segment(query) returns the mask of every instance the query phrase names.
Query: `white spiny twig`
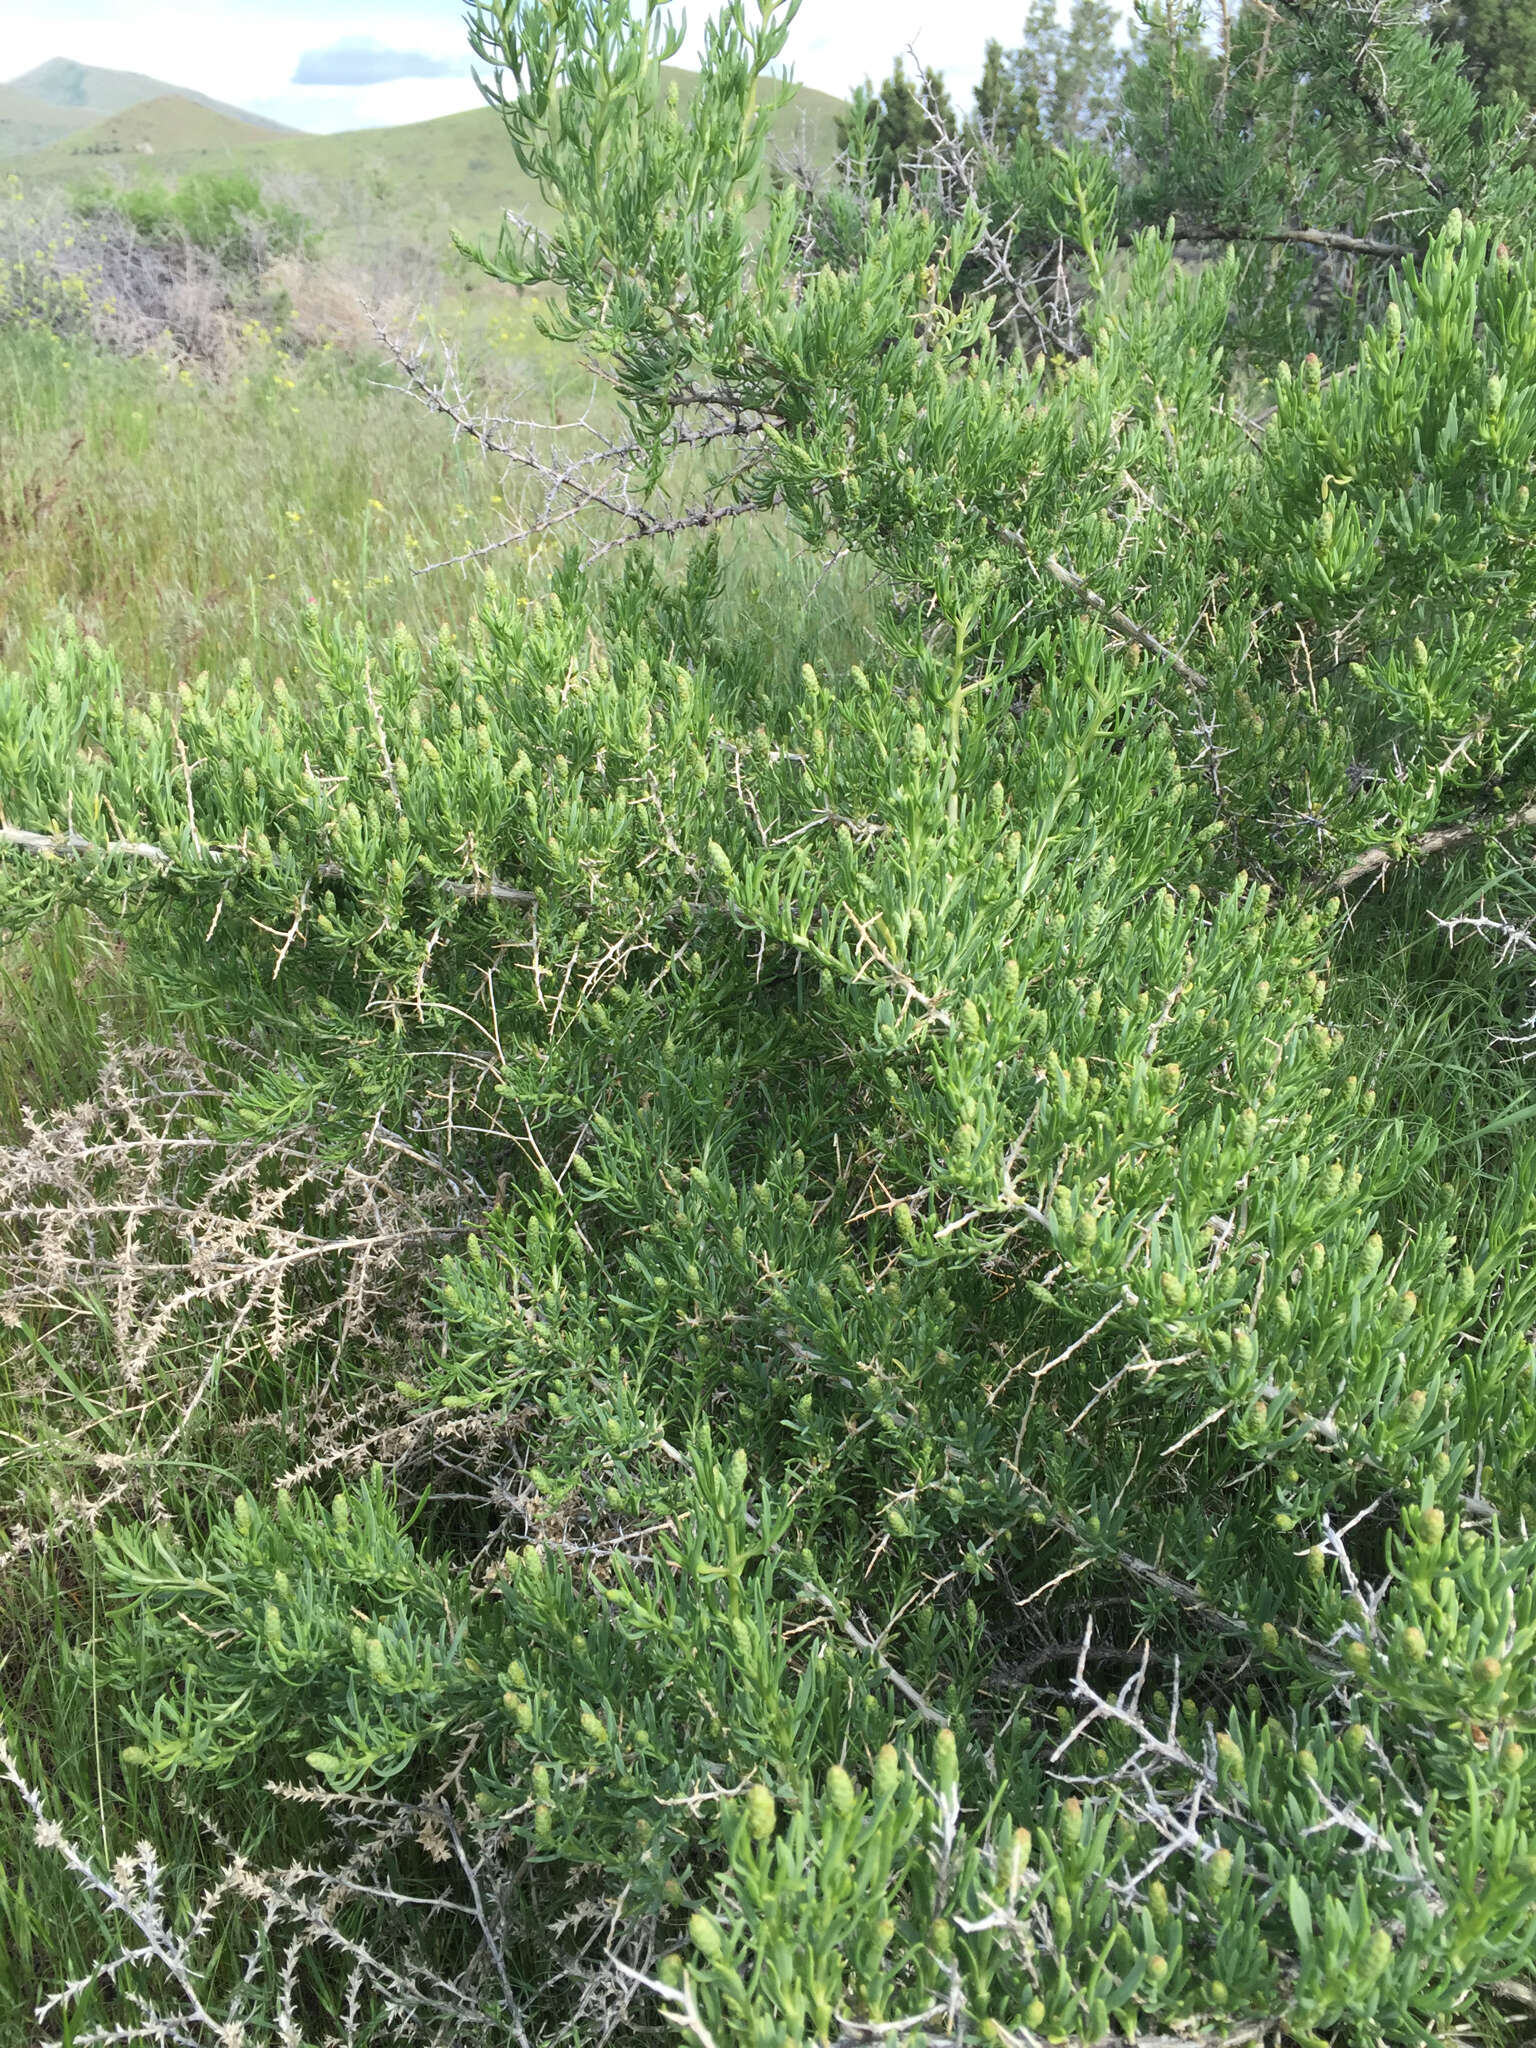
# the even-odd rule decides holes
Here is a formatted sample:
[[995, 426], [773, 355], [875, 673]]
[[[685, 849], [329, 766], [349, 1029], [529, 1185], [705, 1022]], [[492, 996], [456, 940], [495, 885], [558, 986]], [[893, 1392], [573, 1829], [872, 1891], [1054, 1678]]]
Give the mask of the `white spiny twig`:
[[[469, 439], [506, 472], [533, 479], [539, 490], [535, 508], [524, 521], [507, 523], [504, 533], [460, 553], [423, 565], [417, 574], [485, 558], [571, 529], [585, 539], [587, 564], [623, 545], [711, 528], [772, 506], [773, 496], [753, 489], [766, 431], [775, 417], [726, 391], [682, 385], [666, 400], [673, 414], [656, 443], [613, 432], [601, 421], [598, 381], [578, 418], [557, 424], [488, 411], [467, 389], [454, 350], [439, 342], [435, 364], [375, 319], [375, 335], [401, 376], [395, 388], [429, 412], [448, 421], [455, 439]], [[728, 448], [739, 450], [739, 456], [703, 479], [694, 501], [678, 506], [657, 498], [654, 485], [658, 449], [664, 465]]]

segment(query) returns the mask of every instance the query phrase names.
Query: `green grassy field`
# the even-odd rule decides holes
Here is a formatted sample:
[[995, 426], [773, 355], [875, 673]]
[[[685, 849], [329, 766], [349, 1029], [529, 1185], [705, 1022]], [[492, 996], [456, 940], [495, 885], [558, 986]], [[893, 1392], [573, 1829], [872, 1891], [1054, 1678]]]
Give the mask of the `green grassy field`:
[[[297, 663], [304, 615], [317, 604], [375, 626], [402, 621], [419, 632], [462, 624], [480, 586], [480, 571], [467, 567], [421, 575], [423, 566], [504, 531], [502, 481], [477, 454], [391, 388], [385, 362], [328, 347], [294, 358], [269, 338], [251, 338], [236, 372], [218, 381], [151, 361], [117, 359], [43, 334], [0, 339], [0, 536], [0, 660], [17, 664], [35, 635], [57, 629], [66, 616], [115, 651], [133, 688], [162, 689], [259, 648], [277, 671]], [[552, 389], [528, 307], [506, 304], [482, 331], [507, 349], [507, 380], [539, 400]]]
[[[305, 616], [319, 606], [373, 628], [402, 622], [413, 631], [462, 630], [481, 590], [480, 565], [421, 571], [506, 532], [516, 489], [501, 470], [392, 388], [397, 378], [360, 311], [359, 294], [385, 300], [397, 327], [419, 320], [462, 352], [486, 400], [533, 418], [569, 417], [587, 395], [573, 364], [538, 333], [536, 303], [476, 275], [452, 251], [450, 231], [491, 233], [504, 206], [538, 212], [491, 109], [405, 127], [332, 136], [239, 133], [219, 110], [166, 96], [110, 116], [61, 147], [17, 160], [24, 197], [107, 175], [172, 183], [184, 172], [249, 168], [267, 195], [292, 198], [320, 231], [313, 263], [286, 266], [279, 281], [288, 321], [249, 320], [235, 362], [210, 376], [176, 361], [117, 357], [47, 332], [0, 331], [0, 662], [19, 663], [33, 639], [69, 618], [115, 652], [130, 688], [159, 689], [257, 650], [275, 673], [299, 664]], [[804, 92], [778, 118], [779, 145], [825, 160], [835, 146], [836, 101]], [[153, 160], [99, 153], [101, 137], [156, 136]], [[498, 574], [542, 574], [549, 561], [519, 551], [491, 557]]]

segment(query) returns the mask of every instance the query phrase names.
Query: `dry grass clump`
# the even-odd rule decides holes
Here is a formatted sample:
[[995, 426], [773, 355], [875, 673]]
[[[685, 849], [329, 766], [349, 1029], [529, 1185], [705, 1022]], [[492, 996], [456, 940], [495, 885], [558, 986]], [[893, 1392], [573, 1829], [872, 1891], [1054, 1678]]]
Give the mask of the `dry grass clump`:
[[237, 357], [245, 323], [271, 300], [260, 283], [261, 261], [232, 264], [225, 253], [183, 234], [150, 235], [114, 205], [77, 206], [55, 191], [29, 195], [14, 176], [0, 190], [0, 325], [43, 331], [126, 355], [151, 354], [176, 366], [195, 363], [226, 371]]

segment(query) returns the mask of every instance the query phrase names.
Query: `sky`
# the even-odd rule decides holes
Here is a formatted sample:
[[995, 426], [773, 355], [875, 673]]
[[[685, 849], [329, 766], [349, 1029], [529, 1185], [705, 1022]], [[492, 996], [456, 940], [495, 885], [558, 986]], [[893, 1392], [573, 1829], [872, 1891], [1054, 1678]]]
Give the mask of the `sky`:
[[[321, 132], [422, 120], [478, 105], [457, 0], [205, 0], [203, 5], [147, 0], [0, 0], [0, 61], [11, 78], [54, 56], [153, 75], [300, 128]], [[805, 0], [785, 55], [800, 82], [841, 96], [863, 77], [883, 78], [893, 57], [911, 46], [922, 62], [944, 71], [962, 96], [969, 93], [987, 37], [1017, 41], [1027, 0]], [[688, 8], [694, 45], [706, 6]]]

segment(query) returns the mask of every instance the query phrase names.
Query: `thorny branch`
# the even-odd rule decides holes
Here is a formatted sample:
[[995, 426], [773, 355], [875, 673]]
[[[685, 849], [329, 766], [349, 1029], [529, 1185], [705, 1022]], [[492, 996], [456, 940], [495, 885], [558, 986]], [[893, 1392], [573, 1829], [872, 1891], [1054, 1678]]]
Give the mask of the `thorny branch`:
[[442, 1164], [381, 1129], [349, 1165], [330, 1164], [307, 1123], [268, 1139], [220, 1136], [206, 1116], [224, 1081], [188, 1054], [110, 1052], [93, 1097], [43, 1119], [29, 1118], [21, 1141], [0, 1151], [0, 1238], [7, 1254], [0, 1323], [47, 1336], [31, 1350], [39, 1379], [23, 1391], [40, 1426], [77, 1365], [89, 1371], [102, 1392], [75, 1446], [78, 1497], [52, 1499], [45, 1530], [24, 1512], [36, 1460], [24, 1454], [7, 1461], [15, 1495], [4, 1508], [19, 1515], [0, 1554], [0, 1570], [52, 1544], [153, 1483], [199, 1418], [218, 1379], [251, 1352], [282, 1361], [304, 1351], [323, 1385], [329, 1362], [359, 1340], [413, 1343], [425, 1334], [419, 1272], [490, 1203], [470, 1172]]
[[[172, 867], [175, 857], [164, 848], [154, 843], [119, 839], [96, 841], [74, 831], [45, 833], [0, 823], [0, 844], [45, 857], [135, 861], [164, 869]], [[539, 900], [536, 892], [511, 886], [493, 877], [472, 881], [434, 877], [434, 885], [446, 894], [463, 901], [497, 901], [521, 907], [535, 907]], [[248, 852], [237, 846], [219, 847], [200, 842], [199, 851], [213, 862], [237, 863], [249, 859]], [[315, 882], [332, 883], [346, 879], [346, 872], [339, 864], [327, 862], [319, 866], [312, 877]]]
[[[1054, 579], [1082, 599], [1090, 608], [1104, 617], [1127, 638], [1169, 666], [1190, 686], [1202, 691], [1210, 689], [1208, 679], [1186, 662], [1178, 652], [1139, 625], [1120, 609], [1111, 605], [1080, 576], [1068, 568], [1053, 554], [1047, 557], [1044, 566]], [[1003, 536], [1023, 546], [1023, 537], [1006, 530]]]
[[1384, 880], [1392, 864], [1428, 858], [1504, 832], [1536, 829], [1536, 802], [1502, 817], [1475, 819], [1459, 824], [1434, 828], [1399, 849], [1378, 846], [1367, 851], [1329, 879], [1325, 886], [1329, 892], [1341, 892], [1362, 881], [1377, 878]]
[[1176, 221], [1172, 233], [1174, 241], [1200, 243], [1263, 243], [1306, 246], [1339, 253], [1368, 255], [1386, 260], [1404, 260], [1416, 254], [1411, 245], [1341, 232], [1305, 227], [1261, 229], [1249, 227], [1196, 226]]
[[990, 324], [995, 335], [1016, 350], [1075, 358], [1084, 352], [1078, 316], [1090, 293], [1078, 256], [1063, 236], [1027, 235], [1019, 207], [998, 219], [984, 192], [989, 147], [973, 130], [953, 128], [942, 100], [930, 89], [928, 73], [920, 63], [916, 65], [917, 87], [932, 138], [905, 171], [937, 186], [935, 196], [946, 218], [958, 220], [971, 216], [975, 234], [966, 254], [977, 296], [993, 301]]
[[[432, 2048], [529, 2048], [535, 2032], [547, 2048], [578, 2042], [599, 2048], [633, 2024], [635, 1998], [653, 1964], [659, 1931], [655, 1916], [602, 1896], [573, 1900], [566, 1886], [549, 1893], [530, 1873], [516, 1833], [464, 1801], [462, 1756], [442, 1783], [415, 1800], [383, 1792], [338, 1793], [312, 1785], [268, 1784], [267, 1792], [317, 1810], [333, 1839], [335, 1861], [306, 1860], [273, 1870], [251, 1864], [209, 1814], [188, 1811], [216, 1856], [209, 1878], [192, 1898], [169, 1888], [160, 1855], [147, 1840], [109, 1862], [83, 1849], [53, 1815], [0, 1724], [0, 1797], [6, 1786], [31, 1817], [35, 1847], [58, 1858], [102, 1921], [96, 1954], [86, 1972], [48, 1995], [34, 2010], [40, 2044], [58, 2036], [83, 2048], [236, 2048], [260, 2039], [289, 2044], [314, 2038], [297, 2010], [299, 1966], [307, 1953], [320, 1952], [345, 1962], [347, 2000], [330, 2048], [354, 2048], [382, 2037]], [[509, 1965], [529, 1914], [548, 1939], [587, 1926], [545, 1987], [546, 2017], [536, 2028]], [[420, 1935], [448, 1912], [477, 1935], [450, 1966], [435, 1960]], [[78, 2002], [98, 1987], [113, 2002], [109, 2021], [83, 2025]], [[420, 1889], [420, 1854], [459, 1873], [460, 1897], [449, 1882]], [[367, 1904], [375, 1928], [364, 1936], [346, 1907]]]
[[1341, 21], [1354, 39], [1355, 55], [1347, 80], [1353, 97], [1386, 142], [1396, 150], [1397, 161], [1412, 171], [1436, 200], [1444, 201], [1449, 195], [1444, 179], [1435, 171], [1422, 144], [1386, 100], [1387, 71], [1377, 46], [1380, 27], [1375, 0], [1277, 0], [1277, 4], [1305, 31], [1315, 35], [1319, 22]]
[[[1505, 965], [1518, 956], [1536, 954], [1536, 938], [1529, 928], [1515, 923], [1500, 915], [1481, 912], [1435, 919], [1453, 943], [1463, 934], [1471, 934], [1482, 938], [1496, 948], [1499, 964]], [[1536, 1011], [1526, 1018], [1523, 1030], [1502, 1036], [1498, 1042], [1528, 1049], [1536, 1042]]]
[[[478, 559], [570, 529], [583, 535], [593, 519], [611, 528], [607, 538], [590, 540], [584, 560], [589, 564], [620, 546], [714, 527], [738, 517], [772, 508], [775, 499], [757, 483], [764, 432], [777, 416], [724, 391], [685, 386], [668, 397], [674, 417], [655, 442], [612, 433], [599, 422], [596, 379], [588, 405], [576, 419], [559, 424], [484, 411], [466, 389], [456, 354], [444, 344], [435, 365], [375, 319], [375, 335], [401, 375], [400, 391], [451, 425], [455, 438], [469, 439], [508, 472], [531, 476], [540, 488], [536, 511], [523, 523], [509, 523], [504, 534], [464, 553], [421, 566], [419, 573]], [[696, 501], [678, 508], [655, 502], [657, 478], [679, 459], [694, 464], [721, 449], [740, 452], [721, 472], [704, 476]]]

